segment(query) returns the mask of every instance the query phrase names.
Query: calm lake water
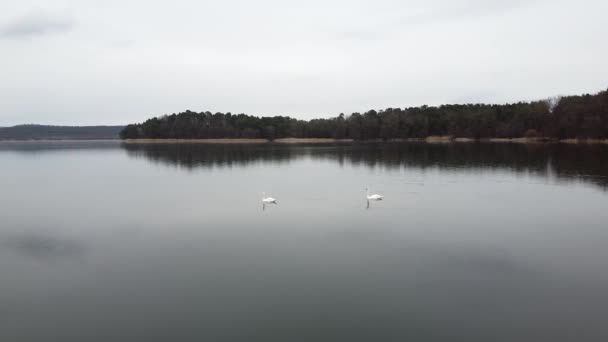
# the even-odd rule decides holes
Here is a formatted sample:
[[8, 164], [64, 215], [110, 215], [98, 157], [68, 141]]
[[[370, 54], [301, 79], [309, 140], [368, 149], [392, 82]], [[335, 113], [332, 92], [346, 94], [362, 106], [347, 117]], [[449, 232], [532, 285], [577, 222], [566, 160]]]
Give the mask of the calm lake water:
[[[122, 145], [116, 142], [60, 142], [52, 143], [0, 143], [0, 341], [471, 341], [608, 341], [608, 146], [477, 144], [244, 145]], [[384, 195], [386, 200], [366, 205], [365, 188]], [[261, 206], [261, 191], [278, 199], [278, 205]]]

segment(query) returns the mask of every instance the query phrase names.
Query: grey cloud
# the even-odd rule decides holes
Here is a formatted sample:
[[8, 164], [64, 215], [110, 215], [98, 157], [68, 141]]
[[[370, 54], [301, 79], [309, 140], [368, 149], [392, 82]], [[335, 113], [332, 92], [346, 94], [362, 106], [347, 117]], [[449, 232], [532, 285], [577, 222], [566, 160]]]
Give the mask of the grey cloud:
[[431, 10], [422, 13], [412, 14], [407, 13], [407, 10], [402, 10], [394, 9], [393, 14], [397, 19], [389, 20], [385, 21], [380, 27], [374, 28], [355, 28], [337, 33], [338, 40], [371, 41], [386, 38], [400, 29], [405, 29], [415, 27], [468, 19], [473, 18], [499, 14], [523, 8], [542, 0], [531, 0], [493, 1], [469, 0], [467, 1], [457, 1], [447, 4], [442, 4]]
[[404, 22], [405, 25], [414, 25], [427, 24], [439, 21], [464, 19], [474, 17], [481, 17], [489, 15], [499, 14], [521, 8], [530, 5], [537, 1], [524, 1], [520, 0], [510, 1], [485, 1], [474, 0], [463, 2], [456, 2], [452, 4], [433, 11], [407, 18]]
[[381, 37], [381, 33], [373, 30], [367, 29], [354, 29], [338, 33], [338, 38], [346, 40], [365, 41], [370, 41], [375, 40]]
[[3, 25], [0, 29], [0, 36], [7, 38], [16, 38], [14, 39], [36, 36], [65, 32], [72, 30], [76, 24], [69, 16], [53, 14], [44, 12], [31, 12], [7, 24]]

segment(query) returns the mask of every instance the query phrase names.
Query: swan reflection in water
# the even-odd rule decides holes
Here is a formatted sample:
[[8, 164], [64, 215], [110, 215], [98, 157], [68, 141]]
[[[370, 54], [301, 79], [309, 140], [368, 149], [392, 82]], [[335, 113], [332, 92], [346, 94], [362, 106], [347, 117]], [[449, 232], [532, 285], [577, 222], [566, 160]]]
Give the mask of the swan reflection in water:
[[[266, 203], [262, 203], [262, 211], [265, 211], [267, 205]], [[277, 204], [275, 203], [270, 203], [268, 205], [276, 204], [275, 205]]]

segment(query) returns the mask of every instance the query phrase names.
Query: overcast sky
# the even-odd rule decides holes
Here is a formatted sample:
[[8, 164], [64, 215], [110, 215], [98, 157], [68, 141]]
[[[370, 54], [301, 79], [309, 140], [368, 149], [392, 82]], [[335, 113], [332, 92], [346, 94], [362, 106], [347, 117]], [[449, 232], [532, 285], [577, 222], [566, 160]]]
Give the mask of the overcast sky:
[[0, 126], [24, 123], [64, 124], [123, 124], [141, 121], [149, 117], [186, 110], [293, 116], [300, 118], [325, 117], [365, 110], [430, 104], [480, 102], [499, 103], [543, 98], [561, 94], [593, 93], [608, 88], [608, 0], [372, 0], [241, 1], [61, 0], [1, 0], [0, 5]]

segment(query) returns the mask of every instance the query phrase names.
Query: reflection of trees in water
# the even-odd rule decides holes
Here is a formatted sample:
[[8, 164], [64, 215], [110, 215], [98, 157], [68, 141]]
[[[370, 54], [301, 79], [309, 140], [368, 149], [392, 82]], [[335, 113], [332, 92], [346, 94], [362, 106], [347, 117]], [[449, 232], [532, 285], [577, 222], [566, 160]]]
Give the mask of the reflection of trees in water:
[[71, 141], [67, 140], [45, 141], [46, 140], [38, 141], [0, 141], [0, 152], [9, 151], [7, 152], [28, 153], [34, 154], [39, 153], [53, 152], [55, 151], [60, 152], [68, 150], [110, 150], [118, 148], [120, 142], [115, 140], [84, 140], [80, 141], [76, 140]]
[[152, 161], [169, 165], [190, 168], [200, 168], [243, 166], [254, 163], [267, 162], [287, 162], [298, 157], [298, 155], [303, 155], [303, 150], [290, 148], [286, 145], [266, 144], [206, 144], [186, 143], [182, 144], [146, 143], [142, 144], [130, 143], [121, 144], [129, 155], [133, 157], [139, 158], [143, 157]]
[[22, 255], [36, 259], [47, 261], [53, 261], [61, 259], [70, 259], [80, 257], [85, 254], [86, 249], [80, 242], [65, 239], [51, 235], [47, 236], [45, 235], [22, 233], [23, 235], [3, 237], [0, 247], [6, 247]]
[[143, 157], [163, 164], [192, 168], [244, 166], [254, 163], [268, 162], [283, 163], [303, 158], [319, 159], [372, 167], [399, 168], [405, 167], [412, 168], [469, 169], [507, 171], [517, 173], [530, 173], [545, 177], [554, 176], [562, 180], [582, 180], [608, 189], [608, 145], [528, 144], [472, 143], [438, 144], [416, 143], [385, 143], [293, 145], [269, 144], [134, 144], [128, 143], [122, 145], [129, 155], [135, 157]]

